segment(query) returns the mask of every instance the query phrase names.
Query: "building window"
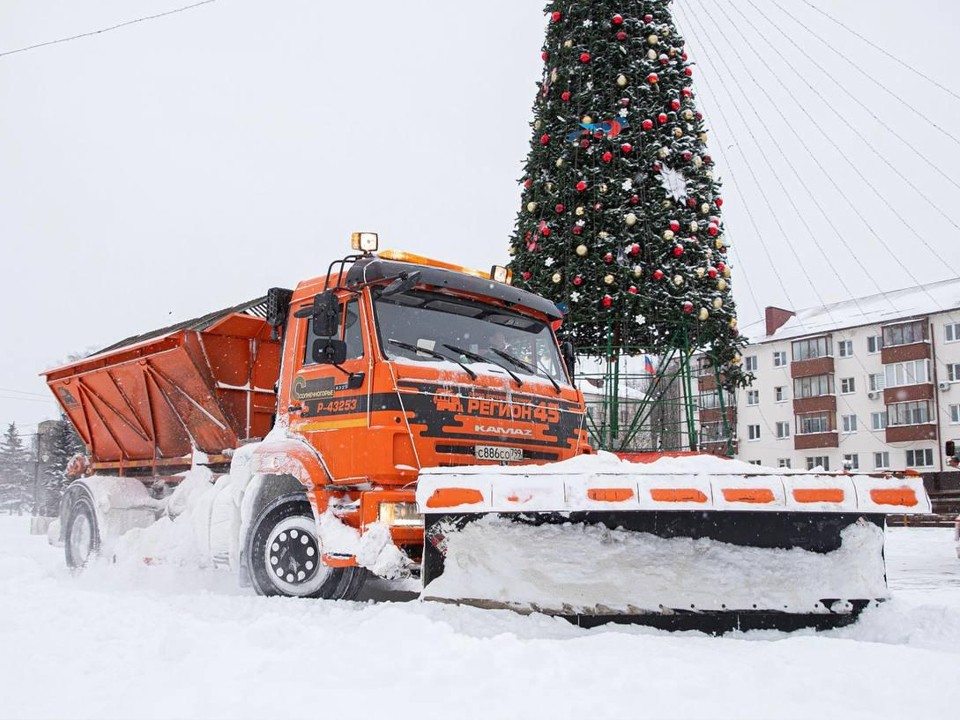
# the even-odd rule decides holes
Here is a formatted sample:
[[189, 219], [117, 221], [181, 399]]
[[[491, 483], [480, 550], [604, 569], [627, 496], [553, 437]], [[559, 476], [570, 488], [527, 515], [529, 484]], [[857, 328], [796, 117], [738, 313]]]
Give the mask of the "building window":
[[811, 413], [797, 416], [796, 420], [797, 434], [810, 434], [830, 432], [834, 430], [833, 423], [833, 414], [829, 412], [824, 412], [820, 413]]
[[885, 469], [890, 467], [889, 455], [888, 451], [874, 452], [874, 467], [877, 469]]
[[714, 423], [704, 423], [701, 427], [701, 434], [700, 438], [701, 442], [720, 442], [728, 439], [724, 431], [724, 427], [722, 423], [716, 422]]
[[960, 341], [960, 323], [953, 323], [945, 325], [945, 336], [946, 342], [956, 342]]
[[748, 372], [753, 372], [757, 370], [758, 365], [757, 356], [746, 356], [744, 359], [745, 370]]
[[760, 466], [761, 464], [761, 460], [752, 460], [748, 461], [750, 465]]
[[755, 425], [748, 425], [748, 439], [751, 441], [760, 440], [760, 424]]
[[841, 357], [849, 357], [853, 355], [853, 347], [852, 340], [842, 340], [838, 342], [838, 355]]
[[949, 405], [950, 421], [954, 424], [960, 423], [960, 404]]
[[909, 385], [922, 384], [930, 382], [929, 360], [917, 360], [893, 364], [885, 366], [885, 388]]
[[933, 450], [929, 448], [924, 449], [910, 449], [906, 450], [906, 467], [914, 468], [923, 467], [932, 467], [934, 463], [933, 460]]
[[798, 378], [794, 379], [794, 398], [800, 398], [814, 397], [833, 394], [834, 388], [833, 375], [820, 375]]
[[924, 333], [925, 321], [919, 320], [885, 327], [882, 329], [883, 335], [883, 347], [889, 347], [922, 342], [925, 340]]
[[887, 414], [885, 410], [880, 412], [875, 412], [871, 413], [871, 429], [875, 431], [884, 430], [887, 426]]
[[916, 401], [912, 402], [899, 403], [888, 406], [888, 425], [892, 426], [907, 425], [916, 425], [931, 422], [931, 405], [930, 401]]
[[774, 389], [776, 402], [783, 402], [787, 400], [786, 393], [786, 386], [776, 386]]
[[843, 465], [845, 470], [859, 470], [859, 454], [843, 454]]
[[857, 415], [841, 415], [843, 433], [852, 433], [857, 431]]
[[848, 378], [842, 378], [840, 382], [841, 384], [841, 394], [851, 394], [855, 392], [855, 378], [852, 377]]
[[807, 470], [814, 470], [815, 468], [820, 467], [825, 471], [829, 471], [829, 456], [813, 456], [806, 458], [806, 464]]
[[786, 438], [790, 438], [790, 423], [785, 421], [777, 421], [775, 427], [776, 437], [779, 439]]
[[951, 382], [960, 382], [960, 363], [947, 364], [947, 370], [948, 380]]
[[787, 355], [786, 351], [774, 351], [773, 356], [773, 367], [783, 367], [787, 365]]
[[792, 345], [793, 362], [824, 357], [832, 355], [831, 339], [828, 335], [823, 337], [794, 341]]
[[790, 468], [792, 467], [790, 458], [779, 458], [777, 462], [779, 468]]
[[885, 386], [885, 377], [883, 373], [875, 373], [869, 375], [869, 391], [874, 392], [878, 392], [883, 390]]
[[869, 336], [867, 339], [868, 354], [875, 354], [880, 352], [883, 346], [882, 336]]
[[748, 406], [759, 405], [759, 390], [746, 390], [746, 403]]
[[699, 397], [699, 409], [712, 409], [721, 407], [721, 399], [725, 409], [731, 407], [731, 396], [729, 392], [723, 391], [722, 398], [719, 390], [712, 391], [701, 393]]

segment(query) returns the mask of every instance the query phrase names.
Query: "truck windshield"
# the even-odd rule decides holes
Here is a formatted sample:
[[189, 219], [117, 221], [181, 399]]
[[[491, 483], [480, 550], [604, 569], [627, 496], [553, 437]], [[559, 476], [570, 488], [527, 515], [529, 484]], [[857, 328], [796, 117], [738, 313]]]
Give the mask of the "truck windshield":
[[387, 357], [427, 363], [441, 362], [442, 356], [481, 372], [485, 366], [505, 368], [520, 375], [547, 377], [564, 384], [568, 382], [553, 334], [546, 323], [505, 309], [453, 297], [415, 290], [374, 300], [381, 345]]

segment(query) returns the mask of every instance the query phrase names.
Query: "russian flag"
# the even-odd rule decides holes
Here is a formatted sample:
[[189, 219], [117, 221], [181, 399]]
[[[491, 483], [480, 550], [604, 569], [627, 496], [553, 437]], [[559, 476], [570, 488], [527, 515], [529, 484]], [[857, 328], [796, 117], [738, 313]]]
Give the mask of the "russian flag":
[[644, 355], [644, 369], [647, 374], [651, 375], [655, 375], [655, 368], [652, 360], [649, 355]]

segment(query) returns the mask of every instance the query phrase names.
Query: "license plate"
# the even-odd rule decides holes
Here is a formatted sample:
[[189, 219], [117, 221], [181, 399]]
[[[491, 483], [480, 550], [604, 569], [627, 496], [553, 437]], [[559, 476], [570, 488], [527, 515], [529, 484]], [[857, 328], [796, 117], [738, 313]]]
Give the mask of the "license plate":
[[521, 448], [479, 445], [475, 447], [475, 457], [479, 460], [485, 460], [505, 462], [519, 461], [523, 460], [523, 452]]

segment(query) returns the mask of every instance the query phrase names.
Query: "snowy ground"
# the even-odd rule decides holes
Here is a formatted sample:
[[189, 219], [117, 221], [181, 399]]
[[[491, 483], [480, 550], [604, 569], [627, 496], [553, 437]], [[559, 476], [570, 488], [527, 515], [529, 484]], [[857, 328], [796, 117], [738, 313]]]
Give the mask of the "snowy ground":
[[954, 717], [960, 702], [960, 568], [948, 529], [894, 529], [888, 532], [887, 551], [892, 600], [866, 614], [856, 626], [828, 633], [752, 633], [714, 638], [695, 633], [671, 634], [633, 626], [582, 630], [547, 617], [395, 601], [329, 602], [259, 598], [236, 586], [230, 573], [159, 566], [100, 566], [74, 577], [63, 567], [61, 551], [27, 534], [27, 519], [0, 517], [0, 718], [322, 718], [378, 716], [424, 720], [432, 718], [801, 718]]

